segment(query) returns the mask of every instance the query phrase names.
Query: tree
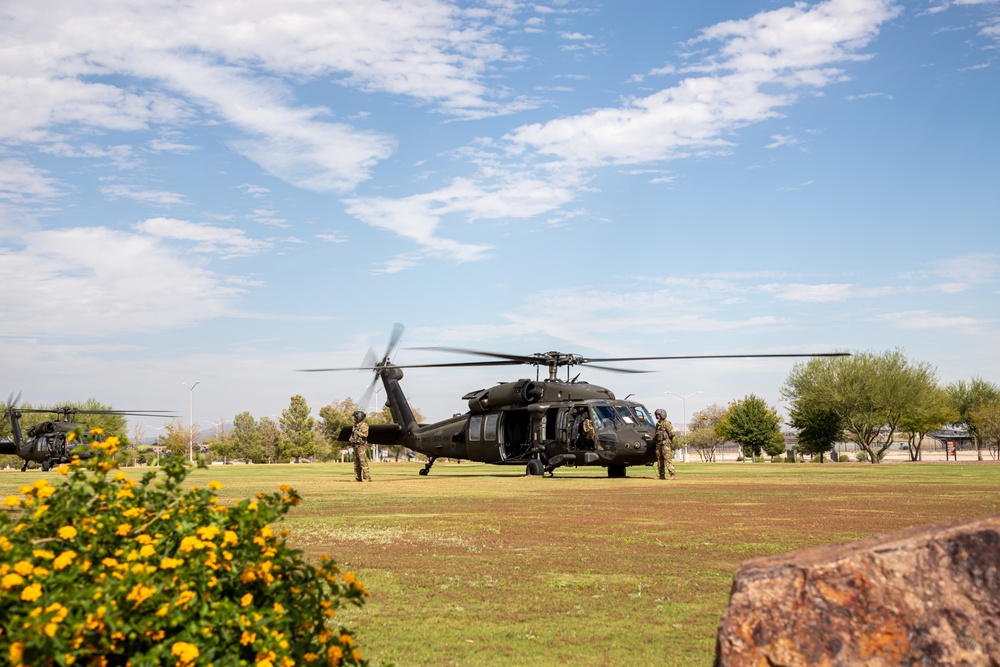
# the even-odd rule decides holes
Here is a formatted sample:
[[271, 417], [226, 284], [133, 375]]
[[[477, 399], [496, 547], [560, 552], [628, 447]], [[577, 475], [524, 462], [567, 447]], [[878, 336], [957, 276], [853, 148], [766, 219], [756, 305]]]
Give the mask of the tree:
[[718, 404], [714, 404], [694, 413], [688, 427], [688, 433], [680, 439], [680, 445], [692, 447], [697, 450], [702, 461], [711, 462], [715, 461], [717, 447], [724, 443], [725, 439], [719, 436], [716, 430], [717, 425], [721, 422], [726, 410]]
[[[717, 434], [721, 437], [737, 443], [742, 447], [744, 458], [760, 456], [764, 451], [773, 457], [784, 452], [784, 442], [780, 429], [780, 420], [775, 409], [771, 407], [760, 397], [750, 394], [743, 399], [731, 403], [716, 428]], [[780, 439], [780, 448], [776, 445]]]
[[973, 437], [976, 445], [978, 460], [983, 460], [982, 447], [983, 443], [974, 413], [983, 405], [1000, 401], [1000, 387], [979, 377], [975, 377], [967, 384], [963, 379], [948, 385], [947, 390], [953, 407], [959, 415], [959, 423], [963, 423]]
[[189, 457], [190, 445], [201, 436], [197, 425], [191, 426], [183, 425], [178, 419], [166, 425], [166, 433], [159, 436], [158, 445], [165, 447], [169, 455], [180, 458], [185, 459]]
[[790, 425], [799, 430], [797, 437], [798, 448], [803, 454], [812, 455], [819, 454], [821, 464], [825, 452], [831, 451], [837, 442], [841, 441], [843, 434], [843, 421], [837, 413], [830, 408], [806, 403], [792, 408], [789, 414]]
[[265, 456], [260, 429], [256, 421], [250, 412], [245, 411], [238, 414], [234, 417], [232, 434], [233, 448], [233, 456], [242, 460], [246, 463], [258, 463], [263, 461]]
[[880, 463], [884, 454], [890, 447], [901, 420], [911, 414], [921, 395], [937, 384], [936, 370], [925, 362], [910, 362], [900, 349], [881, 353], [865, 352], [848, 357], [822, 357], [794, 364], [781, 393], [792, 402], [792, 410], [830, 410], [840, 417], [844, 427], [873, 464]]
[[971, 416], [977, 426], [979, 437], [986, 446], [992, 458], [1000, 458], [1000, 402], [991, 402], [983, 404], [972, 412]]
[[927, 391], [920, 393], [908, 413], [903, 416], [899, 423], [899, 428], [908, 433], [908, 449], [911, 462], [922, 460], [922, 442], [927, 433], [959, 419], [958, 412], [952, 405], [947, 391], [937, 386], [927, 387]]
[[269, 463], [277, 462], [281, 457], [281, 432], [277, 423], [269, 417], [264, 417], [260, 418], [258, 427], [261, 437], [261, 444], [263, 451], [263, 460]]
[[281, 437], [282, 447], [295, 462], [299, 462], [301, 458], [313, 456], [317, 448], [313, 431], [316, 422], [310, 415], [311, 411], [305, 399], [300, 395], [291, 396], [290, 407], [284, 410], [280, 419], [282, 438]]

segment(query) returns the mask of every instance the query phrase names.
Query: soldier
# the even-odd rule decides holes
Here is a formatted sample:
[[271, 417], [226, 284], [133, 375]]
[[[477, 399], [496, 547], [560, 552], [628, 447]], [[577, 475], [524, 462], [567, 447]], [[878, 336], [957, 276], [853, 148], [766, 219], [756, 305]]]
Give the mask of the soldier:
[[360, 482], [365, 481], [371, 481], [367, 456], [368, 438], [369, 428], [367, 424], [364, 420], [367, 415], [363, 412], [359, 410], [354, 412], [352, 416], [355, 422], [348, 442], [353, 445], [354, 451], [354, 466], [356, 477], [356, 481]]
[[582, 422], [582, 430], [585, 441], [588, 443], [591, 449], [595, 449], [597, 442], [595, 429], [592, 421], [588, 414]]
[[665, 479], [665, 467], [669, 474], [671, 479], [677, 475], [672, 464], [672, 444], [675, 434], [671, 422], [666, 419], [668, 413], [663, 409], [657, 409], [654, 413], [657, 423], [656, 428], [655, 441], [658, 465], [658, 478], [662, 480]]

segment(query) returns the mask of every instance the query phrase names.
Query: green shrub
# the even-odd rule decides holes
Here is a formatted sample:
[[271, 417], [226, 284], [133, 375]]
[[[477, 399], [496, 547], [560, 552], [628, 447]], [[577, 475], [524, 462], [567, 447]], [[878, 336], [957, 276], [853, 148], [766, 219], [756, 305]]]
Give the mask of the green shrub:
[[844, 463], [849, 462], [849, 459], [850, 460], [848, 455], [843, 453], [839, 455], [839, 462]]
[[99, 455], [59, 467], [55, 486], [43, 478], [5, 499], [0, 528], [0, 663], [15, 665], [227, 666], [288, 667], [295, 665], [366, 665], [349, 630], [328, 628], [329, 620], [344, 601], [360, 605], [368, 593], [350, 572], [340, 573], [334, 562], [324, 558], [317, 566], [306, 562], [302, 552], [288, 547], [285, 530], [275, 534], [271, 526], [301, 500], [291, 487], [223, 507], [214, 493], [222, 486], [213, 480], [206, 488], [182, 488], [191, 467], [180, 459], [167, 459], [161, 469], [147, 472], [138, 483], [114, 471], [118, 439], [112, 436], [101, 442], [78, 430], [75, 437]]
[[856, 460], [860, 462], [864, 462], [868, 461], [868, 454], [864, 451], [860, 450], [855, 453]]

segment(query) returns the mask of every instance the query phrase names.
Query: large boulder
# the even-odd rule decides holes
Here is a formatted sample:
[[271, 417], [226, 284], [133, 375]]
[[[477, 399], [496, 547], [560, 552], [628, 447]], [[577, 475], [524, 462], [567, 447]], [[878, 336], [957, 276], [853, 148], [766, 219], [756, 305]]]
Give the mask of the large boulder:
[[736, 573], [728, 607], [719, 625], [715, 663], [717, 667], [760, 666], [768, 667], [866, 665], [1000, 665], [1000, 515], [928, 525], [848, 543], [828, 545], [745, 562]]

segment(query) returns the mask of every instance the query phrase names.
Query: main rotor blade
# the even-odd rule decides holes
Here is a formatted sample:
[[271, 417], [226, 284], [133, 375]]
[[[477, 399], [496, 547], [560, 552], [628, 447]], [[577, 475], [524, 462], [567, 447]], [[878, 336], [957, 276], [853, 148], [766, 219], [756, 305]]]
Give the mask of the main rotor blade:
[[451, 352], [497, 358], [525, 364], [539, 364], [541, 360], [536, 356], [515, 355], [474, 350], [462, 348], [444, 347], [431, 346], [429, 347], [421, 347], [407, 348], [409, 349]]
[[636, 374], [643, 373], [650, 373], [655, 371], [645, 370], [627, 369], [603, 366], [602, 365], [592, 364], [583, 361], [580, 365], [584, 365], [590, 368], [598, 369], [615, 372]]
[[[488, 366], [501, 366], [518, 365], [522, 362], [512, 361], [495, 361], [491, 362], [468, 362], [425, 364], [393, 365], [401, 369], [420, 368], [428, 368]], [[371, 366], [369, 367], [320, 368], [318, 369], [298, 369], [297, 372], [329, 372], [363, 370], [378, 370], [379, 366]]]
[[852, 356], [847, 352], [835, 352], [833, 353], [800, 353], [778, 354], [742, 354], [720, 355], [691, 355], [669, 356], [628, 357], [610, 358], [584, 358], [582, 362], [588, 365], [592, 362], [611, 362], [645, 360], [677, 360], [700, 359], [758, 358], [784, 358], [807, 357], [835, 357]]

